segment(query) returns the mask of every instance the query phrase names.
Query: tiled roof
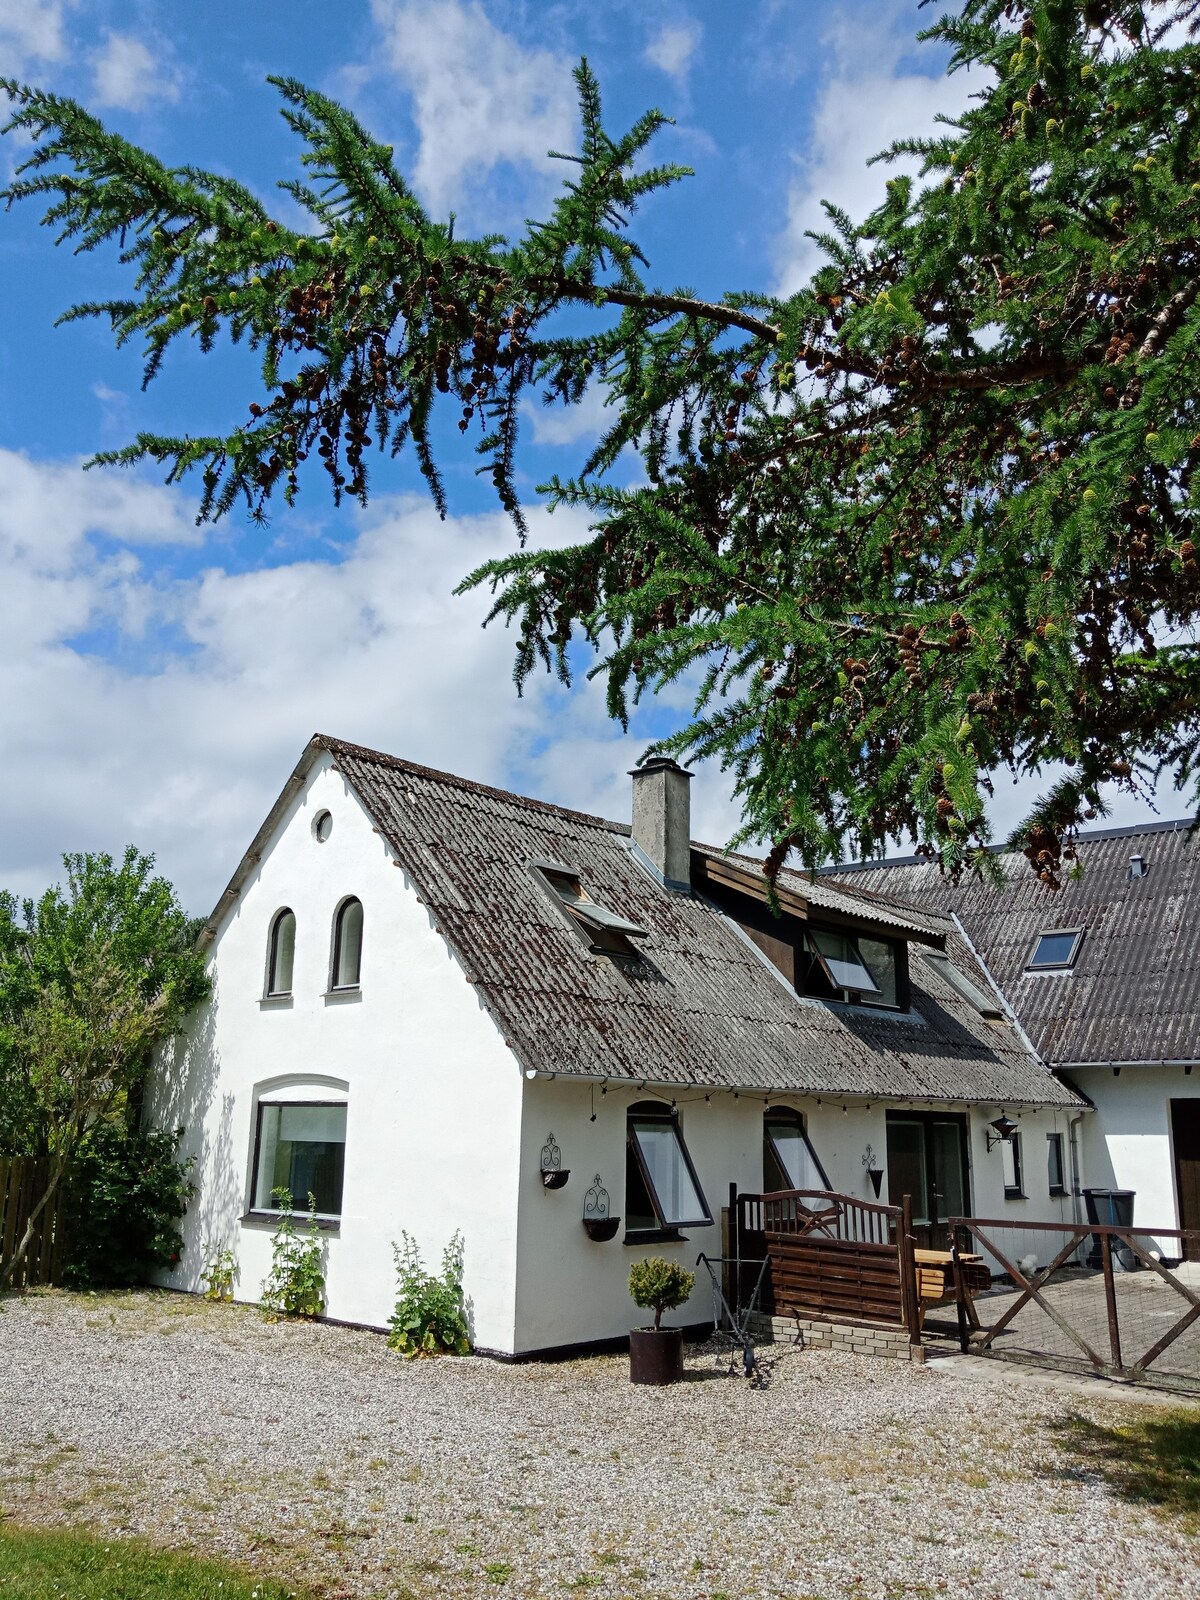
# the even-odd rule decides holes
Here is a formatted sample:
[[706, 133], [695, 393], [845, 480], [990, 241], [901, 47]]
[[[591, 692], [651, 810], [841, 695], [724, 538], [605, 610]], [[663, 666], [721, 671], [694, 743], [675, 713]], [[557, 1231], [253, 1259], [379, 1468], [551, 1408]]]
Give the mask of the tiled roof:
[[[1081, 879], [1065, 879], [1059, 892], [1047, 891], [1018, 854], [1000, 856], [1008, 881], [999, 889], [971, 880], [952, 887], [934, 864], [914, 859], [833, 870], [840, 887], [856, 886], [895, 895], [935, 912], [955, 912], [1038, 1052], [1053, 1065], [1200, 1060], [1200, 842], [1189, 839], [1187, 821], [1100, 830], [1080, 836]], [[1025, 972], [1038, 933], [1056, 928], [1086, 930], [1074, 967], [1068, 972]], [[1129, 878], [1130, 857], [1140, 854], [1149, 868], [1144, 878]]]
[[[709, 901], [667, 891], [632, 857], [628, 827], [494, 789], [318, 735], [305, 758], [327, 749], [360, 798], [524, 1069], [666, 1085], [688, 1084], [876, 1098], [1000, 1104], [1076, 1103], [1073, 1093], [1033, 1059], [1009, 1025], [986, 1022], [913, 951], [914, 1018], [798, 998], [728, 919]], [[591, 954], [529, 868], [539, 858], [572, 867], [592, 898], [649, 931], [637, 944], [640, 962], [625, 966]], [[865, 896], [822, 884], [812, 899], [860, 907]], [[984, 982], [962, 943], [951, 934], [948, 952]], [[808, 893], [809, 881], [796, 875], [792, 888]], [[869, 895], [874, 915], [889, 901]]]

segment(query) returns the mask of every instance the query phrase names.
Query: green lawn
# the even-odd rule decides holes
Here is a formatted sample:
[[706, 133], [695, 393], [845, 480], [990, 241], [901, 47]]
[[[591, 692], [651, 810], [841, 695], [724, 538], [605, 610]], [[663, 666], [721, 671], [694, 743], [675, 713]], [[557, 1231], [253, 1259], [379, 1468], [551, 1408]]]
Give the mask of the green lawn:
[[311, 1600], [308, 1596], [226, 1564], [200, 1560], [183, 1553], [157, 1550], [137, 1540], [102, 1538], [81, 1532], [25, 1528], [0, 1519], [0, 1600]]
[[1118, 1425], [1102, 1425], [1076, 1415], [1055, 1426], [1059, 1444], [1087, 1468], [1099, 1472], [1116, 1491], [1128, 1500], [1141, 1502], [1182, 1525], [1191, 1534], [1200, 1536], [1200, 1409], [1183, 1407], [1132, 1413]]

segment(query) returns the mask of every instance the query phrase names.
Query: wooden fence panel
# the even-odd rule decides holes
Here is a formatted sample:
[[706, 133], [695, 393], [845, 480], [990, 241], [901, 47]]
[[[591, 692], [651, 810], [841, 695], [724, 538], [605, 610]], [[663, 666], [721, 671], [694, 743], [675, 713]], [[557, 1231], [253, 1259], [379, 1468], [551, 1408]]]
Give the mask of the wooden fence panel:
[[[50, 1177], [50, 1159], [46, 1157], [0, 1157], [0, 1273], [7, 1266], [22, 1239], [31, 1213]], [[65, 1182], [39, 1215], [29, 1250], [9, 1287], [17, 1289], [60, 1283], [65, 1257]]]

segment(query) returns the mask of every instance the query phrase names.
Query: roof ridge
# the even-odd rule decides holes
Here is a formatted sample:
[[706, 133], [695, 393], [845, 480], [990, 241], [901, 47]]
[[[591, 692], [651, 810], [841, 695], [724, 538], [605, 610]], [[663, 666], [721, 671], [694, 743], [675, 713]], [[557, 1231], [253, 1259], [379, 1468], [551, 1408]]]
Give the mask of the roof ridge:
[[309, 743], [326, 750], [336, 758], [341, 755], [404, 772], [418, 778], [436, 780], [470, 792], [492, 797], [554, 814], [620, 834], [629, 834], [630, 825], [484, 783], [444, 770], [434, 768], [329, 735], [316, 733]]
[[[1086, 830], [1076, 834], [1077, 843], [1083, 844], [1125, 837], [1130, 838], [1189, 829], [1194, 825], [1193, 818], [1185, 817]], [[828, 865], [817, 869], [820, 876], [869, 871], [886, 868], [915, 865], [936, 865], [936, 858], [926, 855], [910, 854]], [[1002, 844], [992, 844], [984, 847], [986, 853], [1020, 855], [1021, 851]]]

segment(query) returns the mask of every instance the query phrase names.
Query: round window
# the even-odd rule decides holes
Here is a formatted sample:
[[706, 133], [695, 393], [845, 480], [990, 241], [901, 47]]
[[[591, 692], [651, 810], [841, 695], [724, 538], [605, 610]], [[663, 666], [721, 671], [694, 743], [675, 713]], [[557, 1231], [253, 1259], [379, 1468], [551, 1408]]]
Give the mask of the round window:
[[315, 818], [312, 827], [313, 836], [317, 841], [322, 843], [328, 840], [332, 831], [333, 821], [331, 812], [323, 809]]

